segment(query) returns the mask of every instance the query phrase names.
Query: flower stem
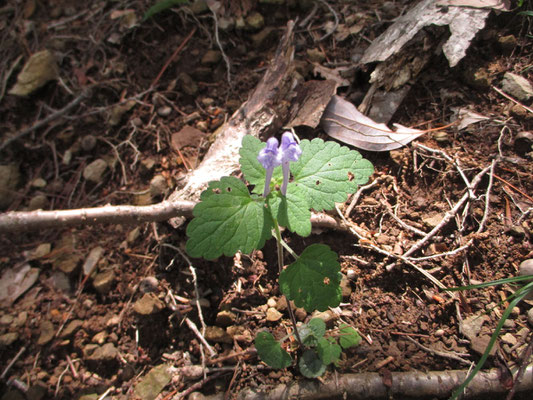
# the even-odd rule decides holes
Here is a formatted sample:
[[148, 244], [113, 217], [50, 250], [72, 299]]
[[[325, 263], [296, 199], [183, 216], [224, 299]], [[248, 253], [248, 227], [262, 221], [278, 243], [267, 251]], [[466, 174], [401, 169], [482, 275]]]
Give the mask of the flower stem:
[[[280, 275], [283, 269], [283, 250], [281, 234], [278, 223], [276, 219], [274, 219], [274, 227], [277, 246], [278, 262], [279, 273]], [[297, 326], [296, 319], [289, 300], [286, 295], [284, 295], [287, 304], [287, 308], [291, 322], [293, 326], [295, 336], [300, 346], [300, 347], [304, 347], [298, 331]]]

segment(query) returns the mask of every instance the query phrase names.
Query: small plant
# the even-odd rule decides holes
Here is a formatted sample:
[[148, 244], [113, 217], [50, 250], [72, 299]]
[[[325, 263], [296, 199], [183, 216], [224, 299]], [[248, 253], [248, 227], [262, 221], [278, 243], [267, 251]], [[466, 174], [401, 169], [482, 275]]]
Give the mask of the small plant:
[[172, 7], [185, 4], [189, 4], [189, 0], [162, 0], [157, 2], [147, 10], [143, 16], [143, 22], [155, 15]]
[[485, 350], [475, 368], [470, 372], [465, 380], [452, 394], [449, 400], [454, 400], [460, 398], [471, 381], [482, 368], [498, 338], [500, 332], [505, 322], [511, 314], [512, 309], [518, 305], [520, 301], [532, 294], [533, 294], [533, 276], [529, 275], [522, 276], [487, 282], [481, 284], [471, 285], [454, 288], [449, 288], [446, 290], [455, 291], [469, 290], [520, 282], [524, 283], [513, 294], [506, 299], [506, 301], [510, 301], [502, 315], [497, 325]]
[[[269, 238], [276, 237], [280, 290], [286, 298], [294, 335], [302, 353], [299, 363], [300, 371], [307, 377], [320, 376], [329, 364], [337, 363], [342, 350], [359, 344], [360, 338], [354, 328], [344, 325], [326, 335], [326, 326], [322, 320], [315, 318], [301, 326], [297, 326], [290, 301], [309, 312], [326, 310], [339, 305], [342, 298], [340, 283], [342, 278], [337, 254], [324, 244], [311, 244], [298, 257], [281, 238], [281, 227], [306, 238], [311, 232], [311, 209], [318, 211], [334, 209], [336, 202], [345, 202], [348, 194], [356, 191], [359, 185], [365, 183], [373, 172], [373, 165], [358, 153], [334, 142], [325, 142], [318, 138], [297, 143], [290, 132], [285, 132], [280, 145], [276, 138], [270, 138], [266, 144], [251, 136], [244, 136], [240, 153], [240, 166], [245, 179], [252, 187], [251, 194], [245, 183], [234, 177], [224, 177], [219, 181], [210, 182], [193, 211], [194, 218], [187, 227], [187, 252], [193, 257], [215, 259], [222, 255], [232, 256], [238, 251], [249, 253], [255, 249], [261, 249]], [[285, 368], [292, 364], [292, 359], [269, 332], [261, 332], [256, 336], [255, 344], [259, 357], [272, 368]], [[283, 250], [285, 246], [295, 261], [284, 268]]]

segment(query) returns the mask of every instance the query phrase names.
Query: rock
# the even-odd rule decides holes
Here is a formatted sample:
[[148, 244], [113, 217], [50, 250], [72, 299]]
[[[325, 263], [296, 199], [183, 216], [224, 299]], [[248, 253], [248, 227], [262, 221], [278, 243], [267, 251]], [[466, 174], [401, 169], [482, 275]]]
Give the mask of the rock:
[[518, 238], [522, 238], [525, 236], [526, 232], [524, 228], [522, 226], [518, 225], [514, 225], [509, 229], [509, 233], [513, 236]]
[[272, 307], [271, 307], [267, 309], [266, 314], [266, 320], [270, 322], [274, 322], [279, 320], [282, 318], [283, 314], [279, 312], [279, 311]]
[[521, 101], [525, 101], [533, 96], [533, 87], [529, 81], [525, 78], [519, 75], [507, 71], [504, 75], [502, 82], [502, 90], [516, 99]]
[[514, 49], [517, 45], [517, 40], [515, 36], [513, 35], [508, 35], [504, 36], [501, 36], [497, 38], [498, 43], [501, 48], [505, 54], [510, 54]]
[[4, 316], [0, 317], [0, 325], [8, 326], [12, 324], [14, 321], [14, 317], [11, 315], [2, 315]]
[[251, 36], [252, 44], [253, 42], [253, 47], [256, 49], [261, 49], [267, 43], [270, 38], [274, 38], [276, 35], [276, 29], [272, 27], [266, 27], [259, 32]]
[[107, 294], [110, 290], [116, 278], [114, 270], [110, 269], [105, 271], [98, 273], [95, 277], [93, 281], [93, 285], [96, 291], [101, 294]]
[[484, 68], [480, 68], [475, 70], [466, 70], [464, 74], [464, 80], [466, 84], [473, 87], [478, 89], [483, 90], [489, 89], [492, 83], [492, 78], [489, 72]]
[[324, 52], [319, 49], [315, 48], [311, 48], [313, 49], [307, 49], [306, 53], [310, 61], [313, 62], [318, 63], [322, 63], [326, 58]]
[[96, 270], [96, 266], [104, 252], [104, 249], [99, 246], [92, 249], [89, 254], [83, 265], [83, 271], [84, 275], [88, 275], [92, 273]]
[[473, 342], [481, 330], [483, 324], [490, 318], [484, 314], [481, 315], [475, 314], [463, 319], [459, 324], [459, 329], [462, 334], [466, 337]]
[[14, 332], [10, 332], [2, 335], [0, 335], [0, 348], [4, 348], [9, 346], [18, 340], [19, 336], [18, 333]]
[[40, 400], [46, 398], [47, 392], [47, 386], [42, 382], [36, 382], [31, 385], [26, 393], [26, 399], [29, 400]]
[[231, 336], [227, 333], [225, 329], [215, 326], [207, 326], [205, 333], [205, 338], [208, 342], [223, 343], [232, 344], [233, 342]]
[[304, 321], [307, 317], [307, 312], [302, 308], [296, 308], [294, 312], [295, 316], [295, 318], [299, 321]]
[[60, 338], [68, 338], [81, 328], [83, 324], [83, 321], [79, 320], [73, 320], [67, 324], [60, 334]]
[[133, 308], [136, 313], [140, 315], [152, 315], [157, 313], [164, 309], [165, 307], [164, 303], [153, 293], [145, 293], [142, 298], [136, 301]]
[[200, 14], [205, 12], [209, 10], [206, 0], [196, 0], [191, 4], [189, 6], [190, 10], [195, 14]]
[[170, 383], [171, 377], [172, 377], [169, 371], [169, 366], [165, 364], [162, 364], [151, 369], [141, 380], [135, 387], [134, 391], [141, 399], [146, 400], [154, 400], [168, 383]]
[[41, 322], [40, 327], [40, 335], [37, 341], [37, 345], [41, 346], [46, 344], [50, 342], [54, 337], [55, 333], [55, 328], [51, 321], [46, 320]]
[[160, 175], [155, 175], [157, 176], [154, 176], [150, 183], [150, 194], [154, 197], [160, 196], [165, 194], [168, 188], [167, 182], [164, 176]]
[[19, 183], [20, 177], [20, 173], [18, 167], [14, 164], [7, 165], [0, 165], [0, 209], [2, 210], [7, 208], [15, 198], [16, 188]]
[[516, 338], [511, 334], [509, 333], [503, 334], [500, 338], [501, 341], [512, 346], [516, 345], [518, 343]]
[[[490, 341], [490, 336], [488, 335], [483, 335], [479, 337], [477, 337], [471, 341], [471, 346], [472, 350], [481, 355], [484, 353]], [[493, 357], [496, 353], [496, 351], [498, 346], [494, 345], [491, 349], [489, 354]]]
[[264, 18], [260, 13], [256, 12], [253, 12], [247, 16], [245, 20], [246, 25], [245, 26], [246, 29], [253, 31], [258, 31], [264, 27], [265, 23]]
[[48, 201], [47, 197], [43, 194], [35, 194], [37, 195], [33, 196], [28, 204], [28, 210], [30, 211], [46, 209], [48, 205]]
[[103, 175], [108, 166], [106, 161], [102, 159], [97, 159], [85, 167], [83, 171], [83, 177], [88, 181], [95, 183], [100, 183]]
[[172, 108], [168, 106], [162, 106], [157, 109], [157, 113], [159, 116], [166, 117], [170, 115], [172, 111]]
[[276, 307], [277, 303], [275, 299], [273, 298], [269, 298], [267, 301], [268, 308], [269, 307]]
[[233, 325], [235, 326], [229, 326], [226, 330], [229, 335], [235, 340], [239, 342], [249, 343], [253, 342], [254, 339], [250, 331], [242, 326], [237, 326]]
[[92, 151], [95, 148], [97, 141], [96, 137], [92, 135], [85, 135], [81, 140], [80, 146], [83, 151], [88, 152]]
[[533, 308], [530, 308], [527, 313], [527, 320], [531, 327], [533, 327]]
[[132, 244], [137, 240], [140, 235], [140, 227], [136, 227], [130, 231], [127, 236], [127, 240], [126, 238], [127, 243]]
[[155, 292], [158, 290], [159, 282], [156, 277], [150, 276], [149, 276], [142, 279], [139, 284], [139, 290], [143, 293]]
[[510, 319], [506, 319], [504, 322], [503, 327], [507, 329], [514, 329], [516, 326], [516, 322]]
[[112, 315], [109, 319], [108, 317], [106, 324], [106, 327], [112, 327], [116, 326], [120, 323], [121, 319], [120, 316], [115, 314], [116, 315]]
[[234, 324], [237, 318], [236, 314], [230, 311], [225, 311], [223, 310], [218, 313], [216, 317], [216, 322], [217, 326], [228, 327], [226, 326], [232, 325]]
[[513, 146], [516, 153], [522, 157], [533, 150], [533, 133], [531, 132], [524, 131], [517, 134], [514, 140]]
[[351, 284], [349, 279], [344, 275], [343, 274], [340, 284], [342, 292], [342, 297], [345, 299], [349, 298], [351, 296], [352, 290]]
[[[112, 343], [107, 343], [102, 346], [94, 345], [88, 349], [90, 354], [88, 354], [87, 360], [100, 363], [101, 362], [105, 362], [114, 361], [118, 355], [118, 351]], [[87, 348], [91, 345], [88, 345], [84, 348]]]
[[201, 60], [201, 64], [205, 66], [207, 65], [212, 66], [216, 65], [221, 61], [222, 57], [222, 55], [220, 51], [216, 50], [208, 50], [204, 55]]
[[140, 161], [141, 166], [141, 173], [145, 175], [146, 175], [152, 171], [153, 171], [156, 165], [156, 160], [150, 157], [145, 158]]
[[100, 345], [104, 344], [107, 338], [107, 333], [104, 331], [102, 331], [94, 335], [91, 341], [93, 343]]
[[17, 327], [21, 327], [25, 325], [28, 317], [28, 313], [25, 311], [21, 311], [23, 312], [18, 313], [16, 320], [14, 322], [14, 326]]
[[319, 318], [323, 320], [329, 328], [330, 327], [331, 327], [333, 323], [337, 318], [337, 314], [330, 310], [327, 310], [323, 312], [315, 311], [312, 316], [314, 318]]
[[435, 228], [442, 220], [444, 216], [443, 214], [438, 213], [433, 215], [432, 216], [423, 218], [423, 222], [429, 227], [431, 228]]
[[26, 96], [45, 85], [48, 82], [58, 78], [58, 69], [55, 57], [49, 50], [44, 50], [34, 54], [30, 57], [17, 77], [17, 81], [14, 87], [9, 92], [9, 94], [20, 96]]
[[357, 275], [354, 269], [351, 268], [346, 271], [346, 277], [350, 280], [355, 280], [357, 277]]
[[233, 17], [229, 16], [224, 16], [219, 18], [219, 29], [223, 31], [230, 31], [234, 29], [235, 27], [235, 20]]
[[46, 187], [47, 181], [42, 178], [36, 178], [31, 182], [31, 186], [34, 188], [38, 188], [41, 189], [45, 187]]
[[433, 135], [433, 137], [437, 143], [441, 144], [445, 144], [449, 142], [449, 135], [446, 133], [448, 132], [440, 131], [436, 131]]
[[[54, 263], [54, 267], [58, 269], [67, 275], [73, 274], [77, 268], [81, 258], [78, 254], [68, 252], [63, 254], [57, 259], [56, 259]], [[70, 250], [68, 247], [66, 251]], [[74, 251], [74, 249], [71, 250]]]

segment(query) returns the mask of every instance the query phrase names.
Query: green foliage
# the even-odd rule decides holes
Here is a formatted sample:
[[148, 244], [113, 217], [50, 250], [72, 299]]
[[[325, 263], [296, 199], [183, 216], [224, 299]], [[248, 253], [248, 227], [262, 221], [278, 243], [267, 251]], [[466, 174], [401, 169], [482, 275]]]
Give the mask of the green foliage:
[[147, 10], [143, 17], [143, 21], [145, 21], [155, 15], [163, 11], [175, 6], [184, 4], [188, 4], [190, 3], [186, 0], [163, 0], [159, 1]]
[[[336, 202], [346, 201], [348, 193], [356, 192], [358, 185], [365, 183], [373, 172], [372, 164], [356, 152], [332, 142], [325, 142], [321, 139], [303, 140], [300, 145], [302, 152], [298, 162], [289, 158], [292, 181], [288, 183], [286, 196], [277, 189], [282, 185], [283, 175], [281, 166], [273, 169], [269, 195], [265, 199], [262, 195], [267, 174], [265, 168], [258, 160], [258, 155], [266, 144], [251, 136], [245, 136], [239, 153], [241, 168], [245, 179], [252, 187], [251, 195], [246, 184], [234, 177], [225, 177], [218, 181], [210, 182], [193, 211], [194, 218], [187, 227], [187, 252], [193, 257], [216, 258], [222, 255], [231, 256], [238, 251], [245, 253], [261, 248], [274, 231], [278, 244], [278, 252], [282, 253], [280, 225], [303, 237], [311, 233], [311, 210], [333, 209]], [[339, 305], [342, 297], [340, 285], [341, 277], [337, 254], [324, 244], [312, 244], [304, 250], [299, 257], [293, 254], [296, 260], [280, 273], [279, 282], [281, 292], [298, 307], [303, 307], [309, 312], [325, 310]], [[338, 337], [326, 336], [326, 326], [323, 320], [315, 318], [298, 328], [292, 320], [304, 351], [298, 362], [301, 374], [312, 379], [323, 374], [328, 365], [336, 363], [340, 357], [342, 350], [359, 344], [361, 339], [354, 328], [344, 325], [339, 328]], [[260, 332], [254, 341], [260, 359], [273, 368], [285, 368], [292, 364], [291, 357], [269, 332]], [[291, 146], [298, 146], [293, 139]], [[279, 153], [283, 162], [283, 153]]]
[[489, 341], [485, 350], [476, 366], [469, 374], [463, 383], [459, 387], [455, 389], [450, 398], [452, 400], [458, 399], [461, 396], [468, 385], [475, 376], [481, 369], [488, 358], [492, 349], [496, 342], [505, 322], [509, 317], [513, 309], [516, 305], [533, 291], [533, 276], [519, 276], [521, 277], [508, 278], [484, 283], [477, 285], [472, 285], [446, 289], [452, 291], [467, 290], [499, 285], [506, 283], [511, 283], [521, 281], [530, 281], [513, 293], [507, 300], [511, 300], [502, 315]]
[[261, 332], [257, 335], [254, 343], [259, 356], [263, 361], [273, 368], [278, 369], [282, 369], [288, 367], [292, 361], [290, 356], [273, 337], [269, 332]]
[[201, 200], [195, 207], [193, 211], [194, 218], [187, 227], [187, 234], [189, 238], [186, 247], [189, 254], [193, 257], [203, 257], [207, 259], [214, 259], [222, 255], [232, 256], [239, 250], [247, 254], [255, 249], [262, 248], [266, 240], [271, 236], [272, 220], [266, 208], [264, 199], [250, 195], [244, 183], [233, 177], [224, 177], [219, 181], [211, 182], [206, 190], [202, 193]]
[[340, 284], [342, 276], [340, 272], [340, 265], [337, 260], [337, 254], [331, 250], [327, 245], [321, 244], [313, 244], [306, 248], [298, 259], [284, 270], [280, 273], [279, 282], [281, 291], [289, 300], [293, 300], [297, 307], [303, 307], [306, 311], [311, 312], [315, 310], [324, 311], [331, 307], [336, 307], [341, 303], [342, 295]]

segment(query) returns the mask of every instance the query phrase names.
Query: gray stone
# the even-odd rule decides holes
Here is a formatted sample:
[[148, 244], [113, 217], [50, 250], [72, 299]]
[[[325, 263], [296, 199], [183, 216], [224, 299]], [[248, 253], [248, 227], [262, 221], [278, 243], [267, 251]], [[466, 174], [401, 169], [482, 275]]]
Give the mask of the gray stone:
[[17, 82], [13, 88], [9, 92], [9, 94], [20, 96], [26, 96], [43, 86], [50, 81], [58, 78], [58, 71], [59, 71], [55, 57], [49, 50], [45, 50], [32, 54], [17, 77]]
[[234, 29], [235, 27], [235, 20], [233, 17], [229, 16], [224, 16], [220, 18], [219, 19], [219, 29], [223, 31], [230, 31]]
[[345, 275], [343, 275], [340, 284], [342, 292], [342, 297], [345, 299], [349, 298], [352, 292], [352, 289], [350, 281]]
[[93, 285], [96, 291], [101, 294], [107, 294], [111, 289], [114, 283], [116, 277], [115, 272], [111, 269], [101, 272], [96, 275], [93, 281]]
[[500, 338], [501, 341], [512, 346], [516, 345], [518, 343], [516, 338], [511, 334], [509, 333], [503, 334]]
[[143, 293], [156, 292], [158, 288], [159, 284], [159, 283], [158, 279], [152, 276], [149, 276], [142, 279], [139, 284], [139, 290]]
[[17, 166], [13, 164], [7, 165], [0, 165], [0, 209], [6, 209], [10, 205], [13, 200], [15, 196], [15, 191], [20, 179], [20, 174], [19, 170]]
[[7, 347], [14, 343], [17, 339], [18, 341], [19, 335], [15, 332], [11, 332], [0, 335], [0, 348], [5, 347]]
[[60, 334], [60, 338], [67, 338], [74, 334], [77, 330], [81, 328], [83, 324], [83, 321], [79, 320], [73, 320], [67, 324]]
[[47, 181], [42, 178], [35, 178], [31, 183], [31, 185], [32, 187], [41, 189], [45, 187], [46, 187]]
[[0, 317], [0, 325], [8, 326], [12, 324], [14, 321], [14, 317], [11, 315], [2, 315], [4, 316]]
[[527, 313], [527, 320], [531, 327], [533, 327], [533, 308], [530, 308]]
[[103, 175], [105, 171], [108, 167], [108, 165], [106, 161], [102, 159], [97, 159], [85, 167], [83, 173], [83, 177], [87, 180], [93, 183], [100, 183]]
[[97, 343], [95, 344], [101, 345], [106, 342], [107, 337], [107, 333], [104, 331], [102, 331], [94, 335], [91, 341], [93, 343]]
[[165, 306], [163, 302], [159, 299], [158, 299], [156, 295], [152, 293], [145, 293], [142, 298], [136, 301], [133, 308], [136, 313], [140, 315], [150, 315], [155, 314], [161, 311]]
[[48, 201], [47, 197], [43, 194], [37, 194], [31, 198], [29, 203], [28, 206], [28, 210], [30, 211], [42, 209], [46, 209], [48, 205]]
[[[178, 75], [178, 81], [180, 85], [181, 90], [186, 94], [190, 96], [195, 96], [198, 91], [198, 86], [191, 76], [183, 72]], [[212, 62], [211, 57], [214, 57], [216, 60], [216, 52], [212, 53], [211, 54], [209, 50], [202, 59], [202, 63], [204, 63], [204, 58], [206, 63], [210, 65], [219, 63], [218, 61]], [[217, 59], [220, 60], [220, 57]]]
[[506, 72], [503, 78], [502, 83], [502, 90], [516, 99], [521, 101], [525, 101], [533, 96], [533, 87], [529, 81], [525, 78], [519, 75], [510, 72]]
[[162, 106], [157, 109], [157, 113], [159, 116], [166, 117], [170, 115], [172, 111], [172, 108], [168, 106]]
[[150, 194], [155, 197], [165, 194], [168, 188], [167, 181], [165, 177], [161, 175], [157, 175], [152, 178], [152, 179], [150, 183]]
[[529, 259], [522, 261], [519, 267], [519, 274], [520, 276], [524, 276], [533, 275], [533, 259]]
[[171, 379], [171, 375], [169, 371], [169, 365], [163, 364], [155, 367], [147, 373], [135, 387], [135, 392], [141, 399], [146, 400], [154, 400], [168, 383], [169, 383]]
[[207, 326], [205, 333], [205, 338], [208, 342], [223, 343], [232, 344], [233, 342], [231, 336], [227, 333], [225, 329], [217, 326]]
[[46, 320], [41, 322], [40, 329], [40, 335], [37, 341], [37, 345], [41, 346], [46, 344], [50, 342], [53, 338], [55, 334], [55, 328], [52, 322]]
[[218, 313], [216, 317], [216, 324], [219, 326], [226, 327], [235, 323], [237, 316], [236, 314], [230, 311], [223, 310]]
[[221, 61], [222, 57], [222, 55], [220, 51], [216, 50], [208, 50], [204, 55], [201, 60], [201, 64], [204, 65], [216, 65]]
[[279, 311], [272, 307], [271, 307], [267, 309], [266, 314], [266, 320], [270, 322], [275, 322], [279, 320], [283, 317], [283, 314], [279, 312]]
[[[87, 358], [87, 359], [91, 361], [102, 362], [106, 362], [115, 360], [118, 354], [118, 351], [112, 343], [107, 343], [102, 346], [96, 345], [90, 353]], [[87, 345], [86, 348], [90, 346], [91, 345]]]
[[246, 25], [246, 29], [254, 31], [257, 31], [263, 28], [265, 24], [264, 18], [260, 13], [256, 12], [253, 12], [247, 16], [245, 20]]
[[88, 275], [94, 272], [97, 264], [99, 261], [105, 250], [101, 247], [99, 246], [92, 249], [86, 259], [83, 266], [83, 271], [84, 275]]
[[438, 213], [429, 217], [423, 218], [423, 221], [427, 226], [431, 228], [435, 228], [442, 220], [444, 216], [443, 214]]
[[92, 151], [95, 148], [97, 141], [96, 137], [92, 135], [85, 135], [81, 140], [81, 147], [83, 151], [88, 152]]
[[334, 324], [333, 323], [337, 318], [337, 314], [330, 310], [327, 310], [323, 312], [315, 311], [312, 316], [314, 318], [319, 318], [323, 320], [329, 328], [330, 327]]

